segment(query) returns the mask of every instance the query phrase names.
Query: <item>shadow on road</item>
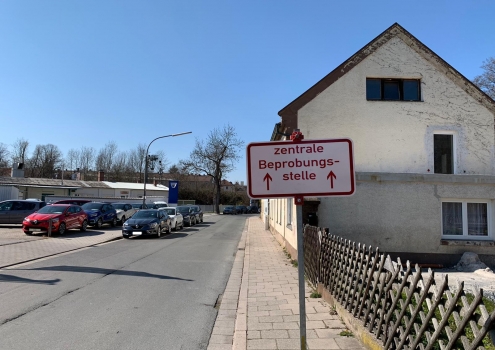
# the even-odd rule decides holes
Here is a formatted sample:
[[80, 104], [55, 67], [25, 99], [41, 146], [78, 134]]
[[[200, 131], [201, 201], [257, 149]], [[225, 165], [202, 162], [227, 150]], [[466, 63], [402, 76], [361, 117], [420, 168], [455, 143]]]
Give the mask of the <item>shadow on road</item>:
[[170, 235], [166, 235], [168, 236], [163, 237], [163, 239], [173, 239], [187, 237], [188, 235], [189, 234], [181, 233], [173, 233]]
[[25, 283], [53, 285], [59, 282], [60, 280], [61, 279], [45, 280], [37, 280], [8, 275], [0, 274], [0, 282], [24, 283]]
[[172, 280], [193, 281], [193, 280], [181, 278], [155, 274], [144, 272], [138, 271], [116, 270], [102, 268], [92, 267], [70, 266], [50, 266], [46, 267], [42, 267], [31, 269], [11, 269], [14, 270], [37, 271], [48, 271], [71, 272], [90, 273], [94, 273], [104, 275], [111, 275], [109, 274], [127, 276], [144, 277], [148, 277], [166, 280]]

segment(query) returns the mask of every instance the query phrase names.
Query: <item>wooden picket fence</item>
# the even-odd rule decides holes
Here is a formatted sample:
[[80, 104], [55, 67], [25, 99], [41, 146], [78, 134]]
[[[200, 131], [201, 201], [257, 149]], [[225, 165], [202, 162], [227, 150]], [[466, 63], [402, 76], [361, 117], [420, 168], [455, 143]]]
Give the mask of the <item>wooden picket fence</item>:
[[315, 285], [322, 284], [340, 304], [382, 342], [384, 349], [439, 349], [443, 350], [460, 349], [495, 349], [489, 335], [495, 333], [495, 309], [488, 313], [481, 289], [475, 291], [474, 295], [465, 292], [463, 282], [459, 282], [455, 288], [449, 287], [447, 274], [440, 282], [435, 280], [434, 272], [429, 268], [424, 277], [419, 265], [412, 268], [408, 260], [404, 267], [399, 258], [396, 263], [378, 250], [329, 234], [329, 230], [306, 225], [304, 231], [305, 274], [309, 281]]

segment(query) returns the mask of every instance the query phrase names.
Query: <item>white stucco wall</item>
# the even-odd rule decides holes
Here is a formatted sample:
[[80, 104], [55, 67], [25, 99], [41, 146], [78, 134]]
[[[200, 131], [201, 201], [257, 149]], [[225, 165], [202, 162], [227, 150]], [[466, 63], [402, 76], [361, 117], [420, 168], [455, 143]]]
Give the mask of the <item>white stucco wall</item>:
[[[420, 176], [412, 174], [358, 173], [357, 189], [353, 196], [320, 198], [319, 214], [320, 226], [329, 228], [332, 234], [388, 252], [403, 252], [423, 254], [460, 254], [469, 251], [482, 255], [493, 255], [495, 234], [495, 179], [491, 176], [428, 175]], [[488, 215], [489, 231], [487, 237], [461, 236], [456, 240], [442, 238], [442, 204], [443, 200], [486, 200], [488, 204]], [[433, 262], [429, 256], [424, 261]]]
[[[433, 154], [433, 133], [441, 131], [445, 131], [454, 133], [455, 174], [477, 174], [494, 175], [494, 115], [460, 88], [396, 36], [385, 44], [298, 111], [298, 125], [306, 139], [349, 137], [354, 141], [355, 171], [414, 173], [434, 173]], [[421, 79], [422, 102], [392, 101], [366, 101], [366, 78], [408, 78]]]

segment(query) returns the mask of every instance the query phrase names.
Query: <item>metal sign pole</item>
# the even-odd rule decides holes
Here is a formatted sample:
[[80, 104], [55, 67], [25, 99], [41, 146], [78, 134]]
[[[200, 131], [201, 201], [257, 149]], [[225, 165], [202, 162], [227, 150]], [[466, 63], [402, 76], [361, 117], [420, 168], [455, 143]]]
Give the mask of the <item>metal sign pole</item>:
[[299, 301], [300, 323], [300, 342], [301, 350], [307, 350], [306, 337], [306, 319], [305, 296], [304, 262], [304, 242], [303, 238], [304, 228], [302, 218], [302, 214], [303, 196], [300, 197], [295, 197], [296, 210], [297, 222], [297, 227], [296, 231], [297, 235], [298, 278], [299, 290]]

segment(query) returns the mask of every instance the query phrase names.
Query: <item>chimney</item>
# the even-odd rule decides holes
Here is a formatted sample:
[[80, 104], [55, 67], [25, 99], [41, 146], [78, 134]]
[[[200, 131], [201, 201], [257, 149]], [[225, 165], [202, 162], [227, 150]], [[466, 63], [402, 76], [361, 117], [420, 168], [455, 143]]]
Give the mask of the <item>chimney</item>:
[[99, 170], [98, 173], [97, 181], [105, 181], [104, 178], [104, 172], [103, 170]]
[[[12, 169], [11, 177], [18, 178], [24, 178], [24, 163], [17, 163]], [[16, 166], [16, 170], [15, 168]]]

